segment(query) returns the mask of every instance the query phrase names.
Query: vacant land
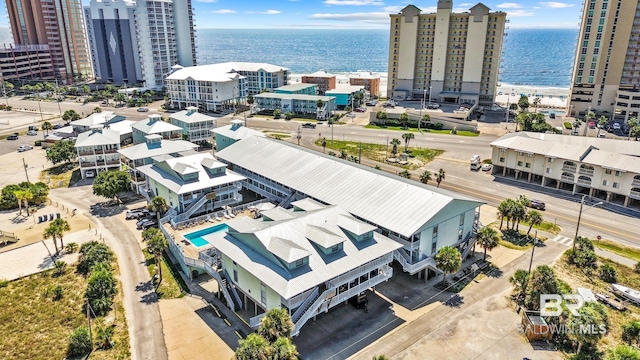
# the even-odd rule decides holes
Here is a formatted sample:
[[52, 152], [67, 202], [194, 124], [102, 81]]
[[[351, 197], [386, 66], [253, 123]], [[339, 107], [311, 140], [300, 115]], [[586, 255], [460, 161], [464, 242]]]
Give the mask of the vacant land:
[[[59, 276], [54, 276], [54, 270], [44, 272], [10, 282], [0, 283], [0, 345], [0, 359], [27, 359], [31, 360], [48, 359], [65, 359], [69, 335], [76, 327], [88, 325], [84, 306], [84, 294], [87, 282], [83, 276], [75, 272], [75, 266], [67, 266], [66, 272]], [[95, 350], [91, 355], [91, 359], [130, 359], [128, 332], [121, 300], [121, 289], [115, 300], [116, 312], [112, 311], [107, 318], [114, 324], [114, 336], [115, 346], [108, 350]], [[54, 301], [54, 289], [58, 285], [62, 290], [62, 297]], [[91, 319], [94, 333], [96, 325], [101, 319]]]
[[76, 161], [71, 163], [65, 163], [43, 170], [40, 175], [40, 181], [47, 183], [50, 188], [68, 187], [73, 184], [81, 180], [81, 176], [78, 163]]

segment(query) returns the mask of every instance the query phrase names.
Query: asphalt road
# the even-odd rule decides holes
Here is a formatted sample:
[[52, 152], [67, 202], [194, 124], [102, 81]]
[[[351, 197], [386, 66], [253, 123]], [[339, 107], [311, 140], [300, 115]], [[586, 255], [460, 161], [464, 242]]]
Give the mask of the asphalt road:
[[131, 345], [132, 359], [137, 360], [162, 360], [168, 358], [158, 301], [141, 249], [133, 233], [112, 214], [123, 211], [123, 207], [100, 208], [94, 205], [106, 200], [92, 194], [92, 186], [79, 186], [69, 188], [55, 189], [50, 192], [50, 197], [56, 201], [63, 203], [89, 215], [98, 223], [98, 233], [102, 234], [106, 242], [117, 256], [121, 282], [124, 294], [124, 305]]

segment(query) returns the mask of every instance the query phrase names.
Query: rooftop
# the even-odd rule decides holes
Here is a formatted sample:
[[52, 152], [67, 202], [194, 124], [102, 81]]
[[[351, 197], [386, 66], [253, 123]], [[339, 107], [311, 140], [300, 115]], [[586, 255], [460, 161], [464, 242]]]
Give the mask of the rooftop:
[[297, 91], [305, 89], [312, 87], [317, 87], [317, 85], [316, 84], [304, 83], [295, 83], [276, 88], [275, 91], [281, 90], [284, 91]]
[[464, 212], [478, 207], [484, 202], [446, 190], [407, 179], [391, 174], [273, 139], [254, 136], [241, 140], [218, 152], [216, 156], [224, 161], [246, 169], [298, 191], [325, 204], [338, 205], [357, 217], [405, 236], [409, 237], [422, 228], [426, 228]]
[[237, 140], [245, 138], [252, 136], [266, 136], [265, 134], [259, 131], [248, 128], [238, 123], [233, 124], [234, 121], [244, 122], [240, 120], [233, 120], [232, 124], [220, 127], [210, 130], [210, 132], [217, 135], [221, 135], [228, 138], [232, 139]]
[[238, 72], [255, 72], [262, 70], [269, 72], [277, 72], [289, 69], [280, 66], [264, 63], [236, 62], [226, 62], [222, 63], [186, 67], [180, 68], [169, 75], [166, 79], [184, 80], [190, 78], [200, 81], [209, 81], [220, 82], [229, 81], [241, 77]]
[[[285, 299], [290, 298], [400, 248], [402, 245], [374, 231], [371, 239], [358, 242], [338, 222], [340, 218], [345, 217], [358, 221], [338, 206], [327, 206], [323, 208], [308, 212], [294, 212], [278, 208], [291, 214], [290, 219], [279, 221], [260, 221], [246, 217], [234, 219], [227, 222], [229, 228], [227, 234], [217, 233], [205, 236], [206, 240], [245, 269], [256, 276]], [[291, 263], [309, 256], [309, 262], [303, 266], [290, 271], [282, 265], [282, 261]], [[329, 249], [338, 243], [343, 245], [341, 250], [326, 255], [319, 246]]]
[[[141, 172], [150, 178], [161, 184], [176, 194], [181, 194], [193, 192], [212, 187], [244, 180], [246, 178], [227, 169], [225, 173], [219, 174], [209, 171], [215, 168], [226, 168], [225, 164], [218, 161], [209, 153], [198, 153], [196, 154], [182, 157], [167, 159], [158, 163], [137, 168]], [[183, 180], [180, 175], [192, 174], [197, 173], [197, 179], [191, 180]]]
[[328, 95], [333, 94], [337, 94], [352, 93], [360, 91], [364, 89], [364, 86], [358, 85], [353, 85], [339, 84], [338, 86], [337, 84], [335, 89], [328, 90], [324, 93]]
[[192, 123], [208, 121], [214, 121], [214, 118], [205, 114], [198, 112], [196, 107], [192, 109], [189, 109], [174, 113], [170, 115], [170, 118], [181, 121], [187, 123]]
[[336, 76], [335, 74], [331, 74], [323, 70], [320, 70], [313, 73], [304, 75], [303, 76], [309, 77], [328, 78], [334, 77]]
[[[192, 143], [187, 141], [179, 140], [159, 140], [159, 146], [155, 146], [147, 142], [121, 149], [118, 152], [125, 157], [131, 160], [138, 160], [166, 154], [172, 154], [190, 150], [197, 149], [198, 145]], [[149, 135], [149, 137], [154, 136], [160, 136], [156, 135]]]
[[166, 132], [178, 131], [182, 131], [182, 128], [157, 118], [160, 116], [158, 115], [150, 115], [147, 120], [142, 120], [135, 122], [132, 126], [133, 129], [137, 129], [146, 134], [156, 134]]
[[311, 95], [301, 94], [291, 94], [271, 93], [267, 92], [263, 93], [254, 95], [254, 98], [279, 99], [287, 99], [302, 100], [315, 101], [319, 100], [326, 101], [330, 101], [334, 99], [334, 97], [328, 96]]
[[110, 145], [116, 145], [120, 144], [120, 133], [117, 131], [105, 128], [103, 129], [94, 129], [79, 134], [75, 143], [75, 148], [91, 146]]
[[107, 123], [113, 123], [124, 120], [125, 118], [124, 116], [118, 115], [111, 111], [104, 111], [99, 113], [94, 113], [83, 119], [76, 120], [69, 123], [73, 126], [79, 126], [90, 127], [94, 125], [102, 124]]
[[526, 132], [519, 132], [507, 134], [492, 142], [491, 146], [499, 148], [507, 148], [526, 153], [539, 154], [552, 158], [556, 158], [597, 165], [605, 168], [636, 173], [640, 173], [640, 142], [601, 138]]

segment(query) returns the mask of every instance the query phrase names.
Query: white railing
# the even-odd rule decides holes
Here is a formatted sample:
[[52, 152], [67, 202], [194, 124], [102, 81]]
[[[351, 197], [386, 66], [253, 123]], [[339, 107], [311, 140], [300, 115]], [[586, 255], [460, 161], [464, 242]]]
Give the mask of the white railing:
[[223, 284], [223, 282], [218, 271], [208, 264], [204, 262], [204, 270], [218, 282], [219, 287], [222, 292], [229, 307], [233, 311], [235, 311], [235, 305], [229, 293], [227, 288]]
[[232, 282], [226, 269], [222, 269], [222, 272], [230, 286], [231, 292], [237, 303], [238, 304], [242, 307], [242, 302], [235, 288], [235, 284]]
[[249, 326], [254, 330], [255, 330], [260, 326], [262, 318], [264, 318], [265, 317], [267, 313], [263, 313], [261, 314], [256, 316], [249, 319]]
[[310, 303], [314, 301], [319, 295], [319, 290], [316, 286], [312, 292], [298, 308], [298, 309], [291, 317], [291, 318], [294, 322], [298, 320], [299, 318], [304, 312], [308, 307]]
[[413, 275], [419, 271], [424, 269], [429, 266], [436, 270], [437, 270], [434, 259], [432, 257], [428, 257], [420, 261], [415, 263], [411, 263], [405, 258], [401, 252], [401, 249], [399, 249], [394, 251], [394, 257], [402, 266], [404, 271], [408, 272], [411, 275]]
[[377, 268], [379, 268], [392, 262], [393, 260], [393, 255], [390, 253], [362, 265], [357, 268], [350, 271], [332, 279], [329, 281], [330, 287], [337, 287], [341, 285], [349, 282]]

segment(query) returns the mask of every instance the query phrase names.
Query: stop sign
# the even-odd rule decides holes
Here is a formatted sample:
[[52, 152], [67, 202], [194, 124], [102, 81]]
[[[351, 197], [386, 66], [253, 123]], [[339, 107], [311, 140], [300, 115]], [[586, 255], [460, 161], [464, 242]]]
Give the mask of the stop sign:
[[601, 240], [602, 238], [599, 234], [597, 237], [598, 240]]

